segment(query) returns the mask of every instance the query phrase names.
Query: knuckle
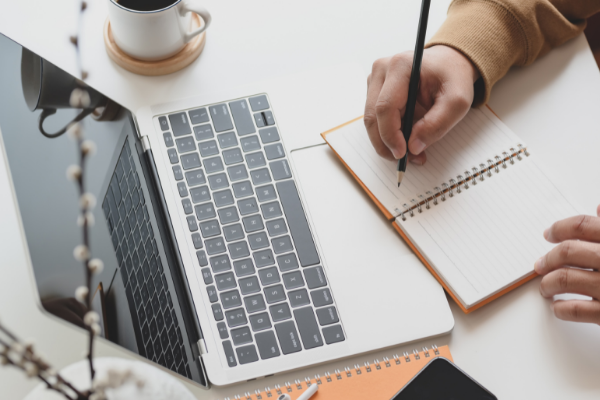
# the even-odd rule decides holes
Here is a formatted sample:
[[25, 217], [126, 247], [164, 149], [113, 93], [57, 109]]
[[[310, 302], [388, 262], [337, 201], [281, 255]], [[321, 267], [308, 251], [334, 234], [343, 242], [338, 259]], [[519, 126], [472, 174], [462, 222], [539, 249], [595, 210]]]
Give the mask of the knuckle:
[[373, 127], [377, 124], [377, 117], [374, 113], [370, 112], [366, 112], [363, 118], [363, 121], [366, 128], [369, 129]]
[[376, 115], [383, 115], [387, 114], [391, 111], [392, 107], [390, 102], [387, 100], [378, 100], [376, 104], [375, 105], [375, 111]]
[[566, 312], [569, 318], [575, 320], [579, 319], [582, 315], [582, 308], [580, 304], [578, 303], [572, 303], [567, 307]]
[[382, 58], [375, 60], [373, 64], [372, 69], [374, 71], [384, 70], [386, 68], [387, 64], [387, 59], [383, 58]]
[[570, 273], [568, 269], [564, 268], [558, 271], [557, 280], [558, 286], [560, 290], [564, 291], [568, 289], [569, 288], [570, 280]]
[[584, 234], [586, 231], [591, 221], [591, 217], [586, 215], [581, 215], [583, 216], [579, 216], [575, 219], [573, 228], [574, 232], [578, 233], [579, 234]]
[[411, 55], [407, 52], [402, 52], [404, 53], [399, 53], [392, 56], [390, 61], [392, 65], [397, 66], [402, 66], [406, 65], [410, 62], [412, 62], [412, 60]]
[[568, 260], [572, 252], [572, 250], [573, 242], [569, 241], [565, 241], [558, 245], [558, 253], [560, 260]]
[[462, 112], [469, 109], [471, 107], [472, 103], [472, 98], [470, 98], [468, 94], [461, 92], [456, 93], [452, 94], [450, 99], [453, 105], [458, 111]]

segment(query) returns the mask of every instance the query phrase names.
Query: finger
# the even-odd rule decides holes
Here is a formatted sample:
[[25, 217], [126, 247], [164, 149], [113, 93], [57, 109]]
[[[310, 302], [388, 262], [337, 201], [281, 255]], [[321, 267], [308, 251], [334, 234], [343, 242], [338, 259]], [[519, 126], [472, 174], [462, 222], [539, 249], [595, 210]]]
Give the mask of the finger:
[[408, 159], [413, 164], [421, 166], [425, 164], [427, 160], [426, 154], [427, 153], [423, 152], [418, 155], [415, 155], [409, 152]]
[[403, 53], [392, 57], [383, 85], [375, 106], [377, 121], [380, 137], [383, 142], [390, 150], [396, 159], [404, 157], [406, 150], [406, 143], [401, 129], [402, 117], [407, 101], [412, 61], [412, 56], [407, 53]]
[[565, 267], [577, 267], [591, 269], [600, 269], [600, 244], [580, 241], [569, 240], [563, 242], [556, 246], [548, 253], [536, 261], [534, 268], [538, 274], [543, 275], [558, 269]]
[[552, 307], [553, 311], [557, 318], [567, 321], [590, 323], [600, 324], [600, 302], [596, 300], [591, 301], [581, 300], [558, 300], [553, 303]]
[[557, 243], [571, 239], [576, 239], [600, 243], [600, 218], [585, 215], [581, 215], [564, 219], [555, 223], [544, 232], [544, 236], [550, 243]]
[[381, 139], [377, 123], [377, 117], [375, 107], [382, 86], [385, 79], [385, 71], [387, 63], [387, 59], [381, 59], [374, 62], [372, 74], [369, 75], [368, 82], [367, 97], [363, 121], [367, 130], [368, 135], [372, 145], [378, 154], [380, 156], [390, 160], [394, 160], [394, 156], [383, 142]]
[[542, 279], [540, 286], [540, 292], [543, 297], [548, 298], [558, 294], [568, 293], [589, 296], [596, 299], [600, 299], [600, 273], [590, 271], [586, 271], [572, 268], [563, 268], [559, 270], [551, 272]]
[[600, 218], [600, 204], [597, 208], [597, 216], [599, 216]]
[[423, 117], [415, 123], [411, 137], [408, 144], [409, 151], [414, 154], [419, 154], [432, 144], [439, 140], [447, 133], [461, 120], [462, 120], [469, 110], [472, 102], [466, 95], [452, 94], [445, 94], [436, 98], [432, 107]]

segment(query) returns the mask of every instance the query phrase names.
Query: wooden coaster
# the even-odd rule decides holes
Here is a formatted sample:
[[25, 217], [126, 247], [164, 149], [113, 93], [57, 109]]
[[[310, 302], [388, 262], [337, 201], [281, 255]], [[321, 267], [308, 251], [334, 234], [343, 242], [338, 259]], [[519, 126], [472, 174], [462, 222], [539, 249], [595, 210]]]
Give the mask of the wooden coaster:
[[[116, 64], [129, 71], [140, 75], [151, 76], [156, 76], [169, 74], [180, 70], [186, 67], [194, 61], [200, 54], [203, 50], [206, 40], [206, 31], [192, 39], [180, 52], [169, 58], [157, 61], [145, 61], [133, 58], [121, 50], [115, 42], [111, 32], [109, 19], [107, 18], [104, 28], [104, 41], [107, 52], [109, 56]], [[192, 13], [192, 30], [200, 27], [203, 23], [198, 15]]]

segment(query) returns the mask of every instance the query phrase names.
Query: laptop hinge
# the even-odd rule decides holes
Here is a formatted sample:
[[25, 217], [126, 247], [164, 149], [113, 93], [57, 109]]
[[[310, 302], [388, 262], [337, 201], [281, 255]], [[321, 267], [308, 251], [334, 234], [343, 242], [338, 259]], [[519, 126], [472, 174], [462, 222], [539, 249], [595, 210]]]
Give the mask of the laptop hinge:
[[205, 340], [204, 339], [200, 339], [196, 342], [196, 346], [193, 346], [192, 349], [195, 357], [198, 358], [208, 353], [206, 346]]
[[150, 144], [149, 140], [147, 136], [141, 136], [140, 139], [141, 145], [144, 152], [150, 149]]

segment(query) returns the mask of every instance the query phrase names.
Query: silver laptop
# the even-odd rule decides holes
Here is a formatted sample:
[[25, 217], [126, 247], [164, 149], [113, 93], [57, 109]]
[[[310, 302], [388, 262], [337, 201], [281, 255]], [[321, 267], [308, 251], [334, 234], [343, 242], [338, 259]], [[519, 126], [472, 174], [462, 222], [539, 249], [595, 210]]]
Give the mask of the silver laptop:
[[[453, 328], [453, 319], [442, 289], [413, 255], [399, 251], [397, 260], [382, 255], [377, 246], [378, 235], [402, 250], [402, 240], [388, 232], [365, 232], [360, 222], [365, 210], [354, 208], [357, 187], [325, 146], [305, 146], [291, 127], [296, 120], [322, 111], [309, 108], [283, 86], [266, 84], [234, 93], [206, 95], [130, 112], [122, 107], [109, 121], [84, 118], [85, 134], [97, 143], [98, 152], [90, 163], [87, 181], [98, 202], [91, 246], [94, 256], [103, 259], [106, 266], [98, 280], [102, 285], [99, 303], [103, 318], [104, 337], [202, 385], [227, 385], [447, 333]], [[44, 63], [40, 58], [0, 34], [0, 52], [4, 57], [0, 72], [0, 125], [40, 296], [47, 309], [60, 316], [56, 309], [81, 283], [81, 266], [72, 259], [72, 248], [80, 241], [75, 223], [76, 197], [73, 185], [64, 179], [64, 170], [75, 161], [74, 144], [65, 135], [50, 139], [41, 133], [59, 130], [79, 112], [62, 109], [39, 124], [40, 105], [23, 95], [32, 74], [21, 63]], [[115, 109], [119, 106], [98, 92], [104, 107]]]

